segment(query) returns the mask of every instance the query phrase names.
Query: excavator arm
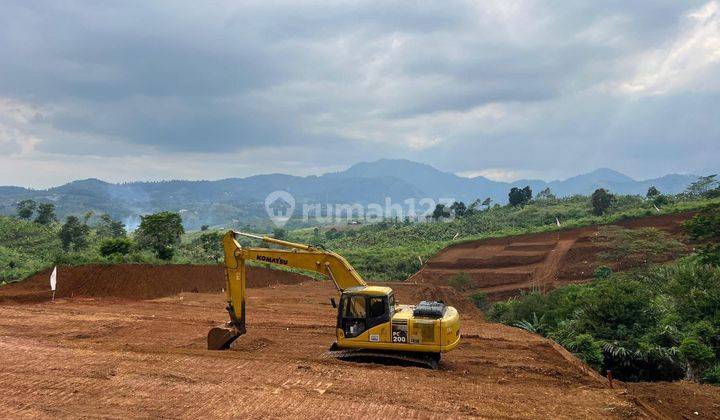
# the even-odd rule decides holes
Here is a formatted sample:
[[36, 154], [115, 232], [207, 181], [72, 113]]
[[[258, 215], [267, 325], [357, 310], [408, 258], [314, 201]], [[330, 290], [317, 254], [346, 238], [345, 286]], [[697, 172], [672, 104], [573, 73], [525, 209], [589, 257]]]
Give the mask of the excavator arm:
[[[226, 270], [226, 282], [227, 310], [230, 316], [230, 321], [227, 325], [211, 329], [208, 335], [208, 349], [226, 349], [237, 338], [246, 332], [245, 323], [246, 271], [245, 265], [247, 261], [252, 261], [296, 268], [315, 272], [325, 276], [332, 280], [339, 292], [356, 287], [362, 287], [367, 285], [351, 265], [341, 256], [333, 252], [316, 248], [312, 246], [285, 241], [266, 236], [264, 237], [240, 232], [228, 231], [223, 238], [224, 256]], [[282, 247], [282, 249], [243, 247], [236, 241], [238, 235], [249, 237]]]

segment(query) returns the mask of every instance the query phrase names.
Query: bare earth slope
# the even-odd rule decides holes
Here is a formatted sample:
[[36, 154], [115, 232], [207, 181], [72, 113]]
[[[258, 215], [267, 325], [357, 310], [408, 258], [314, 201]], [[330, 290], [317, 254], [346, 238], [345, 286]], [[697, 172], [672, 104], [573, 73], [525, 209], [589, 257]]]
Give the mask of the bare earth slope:
[[[528, 290], [546, 291], [565, 284], [589, 280], [598, 264], [597, 255], [604, 250], [589, 239], [598, 233], [598, 226], [587, 227], [474, 241], [448, 247], [426, 262], [426, 266], [408, 279], [413, 282], [446, 285], [452, 277], [462, 273], [467, 275], [469, 282], [465, 291], [467, 295], [480, 291], [485, 292], [490, 300], [501, 300]], [[682, 238], [681, 223], [695, 213], [688, 212], [669, 215], [653, 216], [617, 222], [616, 225], [632, 229], [644, 227], [651, 227], [664, 231], [677, 238]]]

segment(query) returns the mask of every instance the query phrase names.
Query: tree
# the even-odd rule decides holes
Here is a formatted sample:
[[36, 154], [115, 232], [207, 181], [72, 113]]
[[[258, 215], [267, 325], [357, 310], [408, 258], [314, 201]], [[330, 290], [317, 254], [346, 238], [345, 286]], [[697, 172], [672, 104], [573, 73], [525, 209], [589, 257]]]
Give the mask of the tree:
[[60, 237], [63, 249], [66, 251], [74, 250], [75, 251], [82, 249], [87, 245], [87, 240], [90, 230], [88, 226], [84, 223], [81, 223], [79, 219], [75, 216], [68, 216], [60, 231]]
[[552, 192], [549, 187], [547, 187], [541, 191], [537, 196], [537, 199], [542, 200], [554, 200], [557, 198], [556, 197]]
[[493, 201], [491, 197], [487, 197], [482, 203], [482, 205], [487, 206], [488, 211], [492, 202]]
[[692, 218], [684, 222], [684, 230], [693, 240], [704, 243], [698, 247], [699, 253], [702, 261], [709, 264], [720, 265], [720, 205], [716, 204], [705, 208]]
[[479, 208], [482, 204], [481, 200], [479, 198], [475, 200], [466, 208], [465, 215], [468, 216], [472, 215], [476, 213], [477, 213]]
[[214, 262], [218, 262], [223, 256], [223, 247], [222, 243], [223, 239], [223, 234], [219, 232], [207, 232], [192, 241], [192, 244], [199, 247], [202, 251], [204, 257]]
[[510, 205], [515, 206], [521, 206], [529, 203], [532, 197], [532, 192], [531, 187], [527, 186], [521, 189], [516, 187], [512, 188], [509, 193], [509, 201]]
[[520, 188], [515, 187], [512, 187], [508, 195], [509, 199], [509, 204], [512, 206], [517, 206], [522, 204], [524, 199], [524, 196]]
[[591, 197], [591, 201], [593, 214], [598, 215], [602, 215], [609, 209], [613, 202], [614, 196], [606, 191], [604, 188], [600, 188], [595, 190]]
[[96, 228], [98, 236], [106, 238], [120, 238], [126, 236], [126, 232], [124, 223], [117, 221], [113, 219], [107, 214], [100, 215], [100, 221]]
[[119, 238], [112, 238], [106, 239], [101, 243], [99, 251], [101, 255], [105, 256], [116, 255], [127, 255], [132, 250], [133, 242], [128, 238], [121, 237]]
[[432, 218], [437, 221], [438, 220], [444, 218], [450, 217], [450, 213], [448, 208], [443, 204], [439, 203], [440, 204], [437, 204], [432, 214]]
[[715, 178], [716, 178], [717, 174], [712, 175], [699, 177], [697, 181], [688, 186], [686, 190], [686, 194], [695, 197], [701, 196], [714, 188], [718, 182]]
[[455, 201], [450, 207], [450, 211], [454, 212], [455, 216], [460, 217], [464, 216], [466, 214], [467, 210], [466, 206], [464, 202], [459, 202]]
[[38, 210], [35, 222], [42, 225], [47, 225], [57, 220], [55, 213], [55, 205], [51, 203], [43, 203], [38, 205]]
[[203, 224], [200, 229], [202, 231], [207, 231], [209, 229], [209, 225], [205, 224]]
[[660, 191], [654, 186], [650, 186], [646, 194], [646, 198], [650, 199], [654, 199], [656, 197], [660, 195]]
[[525, 186], [522, 190], [523, 195], [524, 199], [524, 204], [526, 204], [530, 202], [532, 198], [532, 191], [530, 187], [529, 186]]
[[159, 258], [168, 260], [172, 259], [175, 249], [180, 244], [181, 235], [185, 233], [180, 215], [172, 212], [165, 211], [145, 216], [141, 216], [141, 222], [136, 232], [136, 239], [140, 247], [153, 250]]
[[18, 217], [25, 220], [29, 220], [32, 216], [33, 213], [37, 207], [37, 203], [31, 199], [26, 199], [21, 201], [16, 204], [17, 213]]

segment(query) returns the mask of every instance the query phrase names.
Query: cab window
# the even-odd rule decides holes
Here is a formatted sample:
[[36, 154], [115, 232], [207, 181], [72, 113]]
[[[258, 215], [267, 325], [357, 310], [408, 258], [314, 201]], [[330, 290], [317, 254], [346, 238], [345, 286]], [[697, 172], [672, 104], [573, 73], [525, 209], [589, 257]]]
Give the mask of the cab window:
[[386, 311], [386, 301], [384, 297], [371, 297], [369, 300], [369, 318], [375, 318], [380, 317], [384, 315]]
[[349, 300], [348, 309], [347, 307], [346, 317], [351, 318], [366, 318], [366, 306], [365, 298], [361, 296], [352, 296]]

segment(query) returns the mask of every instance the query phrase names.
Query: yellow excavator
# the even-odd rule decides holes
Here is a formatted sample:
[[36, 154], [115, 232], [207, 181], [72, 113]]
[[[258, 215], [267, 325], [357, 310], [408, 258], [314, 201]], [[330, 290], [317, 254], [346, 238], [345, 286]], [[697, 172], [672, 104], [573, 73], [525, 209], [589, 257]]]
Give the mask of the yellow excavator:
[[[423, 301], [416, 305], [401, 305], [396, 303], [393, 290], [388, 287], [368, 285], [343, 257], [333, 252], [318, 247], [240, 232], [230, 231], [224, 235], [223, 241], [226, 281], [227, 310], [231, 321], [208, 331], [208, 349], [215, 350], [227, 349], [238, 337], [246, 332], [246, 261], [253, 261], [301, 269], [318, 273], [332, 280], [339, 294], [339, 306], [331, 299], [332, 305], [338, 308], [336, 328], [336, 342], [331, 346], [329, 354], [340, 359], [367, 358], [391, 359], [437, 368], [441, 353], [455, 349], [460, 341], [460, 319], [456, 309], [441, 302]], [[237, 240], [238, 236], [250, 237], [280, 247], [270, 248], [242, 247]]]

